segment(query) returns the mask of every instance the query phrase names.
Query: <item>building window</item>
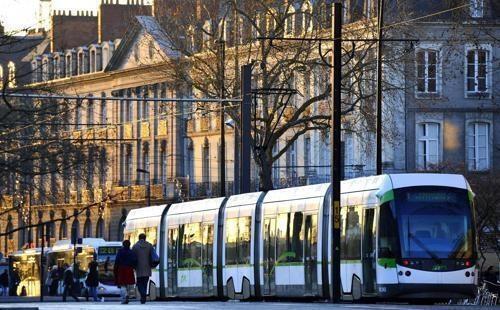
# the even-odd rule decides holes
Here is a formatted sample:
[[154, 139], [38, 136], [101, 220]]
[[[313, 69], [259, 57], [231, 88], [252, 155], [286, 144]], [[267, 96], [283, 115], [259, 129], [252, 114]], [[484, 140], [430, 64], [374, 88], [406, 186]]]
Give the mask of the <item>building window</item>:
[[17, 86], [16, 77], [16, 67], [14, 63], [15, 62], [10, 61], [8, 64], [8, 87], [10, 88], [14, 88]]
[[76, 104], [75, 111], [75, 129], [78, 130], [81, 128], [81, 102], [79, 99]]
[[132, 173], [132, 152], [131, 145], [124, 145], [124, 158], [123, 163], [124, 181], [124, 185], [131, 185]]
[[93, 125], [94, 121], [94, 101], [91, 99], [88, 100], [87, 115], [87, 127], [89, 127]]
[[[148, 143], [144, 143], [143, 145], [142, 162], [142, 169], [149, 172], [150, 161], [149, 156], [149, 145]], [[142, 173], [143, 175], [143, 177], [144, 181], [147, 181], [147, 179], [149, 176], [150, 175], [146, 173]]]
[[[278, 158], [273, 164], [272, 172], [273, 176], [273, 183], [275, 186], [279, 185], [280, 181], [280, 166], [279, 168], [280, 161]], [[273, 151], [273, 156], [277, 155], [280, 149], [279, 146], [279, 140], [277, 140], [273, 147], [272, 153]]]
[[416, 64], [417, 78], [416, 89], [418, 95], [427, 94], [439, 94], [439, 53], [437, 50], [425, 49], [421, 49], [416, 51]]
[[102, 217], [99, 217], [96, 227], [96, 238], [104, 238], [104, 221]]
[[162, 144], [160, 150], [160, 180], [161, 184], [166, 184], [167, 168], [167, 161], [166, 146], [166, 142], [162, 142]]
[[489, 140], [490, 142], [489, 133], [489, 123], [483, 122], [473, 122], [468, 124], [467, 129], [468, 140], [467, 147], [468, 169], [474, 171], [482, 171], [490, 169], [489, 152]]
[[99, 170], [100, 176], [99, 180], [101, 187], [104, 187], [106, 182], [107, 166], [107, 155], [106, 150], [107, 149], [103, 148], [100, 153], [99, 160]]
[[[293, 179], [297, 176], [296, 173], [297, 159], [296, 150], [296, 141], [290, 143], [290, 145], [286, 152], [286, 166], [287, 178], [291, 178], [294, 180], [296, 179]], [[287, 141], [287, 145], [291, 142]]]
[[468, 96], [488, 95], [490, 93], [491, 77], [491, 50], [484, 48], [475, 48], [466, 50], [466, 92]]
[[[102, 124], [106, 124], [107, 122], [107, 103], [105, 99], [103, 99], [101, 100], [100, 109], [100, 123]], [[103, 93], [100, 95], [104, 98], [106, 95], [107, 94]]]
[[209, 182], [210, 180], [210, 148], [209, 143], [207, 139], [205, 139], [205, 141], [202, 147], [202, 182]]
[[75, 218], [73, 221], [71, 229], [71, 240], [76, 240], [78, 239], [80, 234], [79, 227], [79, 223], [78, 219]]
[[289, 4], [288, 6], [288, 10], [285, 22], [285, 35], [288, 36], [292, 36], [294, 33], [295, 13], [295, 10], [292, 4]]
[[67, 55], [66, 57], [65, 66], [66, 67], [65, 72], [65, 76], [67, 77], [71, 77], [73, 73], [72, 66], [72, 59], [71, 55]]
[[87, 218], [84, 224], [84, 232], [83, 237], [86, 238], [90, 238], [92, 229], [91, 231], [92, 226], [91, 221], [89, 218]]
[[307, 177], [309, 175], [310, 167], [310, 161], [311, 143], [311, 138], [307, 136], [307, 137], [304, 138], [304, 172]]
[[430, 169], [439, 163], [440, 134], [440, 123], [422, 123], [417, 125], [417, 168], [421, 170], [425, 170]]
[[472, 18], [482, 18], [484, 14], [484, 0], [470, 0], [470, 13]]
[[59, 230], [59, 240], [63, 240], [67, 239], [67, 223], [65, 217], [66, 219], [66, 213], [64, 210], [61, 215], [61, 216], [63, 219], [61, 222]]
[[127, 211], [126, 209], [122, 209], [122, 214], [118, 224], [118, 235], [116, 240], [123, 240], [124, 236], [124, 226], [127, 215]]

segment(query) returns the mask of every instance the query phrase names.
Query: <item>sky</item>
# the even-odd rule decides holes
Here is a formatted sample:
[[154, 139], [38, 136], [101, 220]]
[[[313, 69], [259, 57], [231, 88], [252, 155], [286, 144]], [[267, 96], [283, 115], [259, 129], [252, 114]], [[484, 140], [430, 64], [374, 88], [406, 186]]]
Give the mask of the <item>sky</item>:
[[[0, 0], [0, 20], [8, 32], [19, 30], [19, 29], [32, 28], [36, 27], [37, 23], [37, 17], [36, 17], [39, 5], [39, 0]], [[96, 11], [101, 0], [52, 0], [52, 6], [53, 10], [92, 10]], [[126, 0], [120, 0], [120, 3], [126, 3]]]

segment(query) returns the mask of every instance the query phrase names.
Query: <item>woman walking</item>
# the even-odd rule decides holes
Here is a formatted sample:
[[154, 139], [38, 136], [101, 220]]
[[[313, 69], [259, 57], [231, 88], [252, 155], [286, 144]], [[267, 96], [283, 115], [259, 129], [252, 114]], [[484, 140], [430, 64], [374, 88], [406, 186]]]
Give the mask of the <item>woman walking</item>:
[[130, 240], [124, 240], [122, 244], [122, 248], [118, 252], [116, 256], [114, 268], [114, 272], [116, 284], [120, 288], [120, 292], [122, 304], [128, 304], [129, 300], [128, 292], [135, 283], [134, 269], [137, 265], [137, 257], [135, 253], [130, 249]]
[[97, 288], [99, 284], [98, 263], [94, 261], [91, 261], [88, 266], [89, 270], [85, 283], [88, 288], [89, 292], [89, 296], [92, 296], [94, 301], [99, 301], [99, 299], [97, 295]]

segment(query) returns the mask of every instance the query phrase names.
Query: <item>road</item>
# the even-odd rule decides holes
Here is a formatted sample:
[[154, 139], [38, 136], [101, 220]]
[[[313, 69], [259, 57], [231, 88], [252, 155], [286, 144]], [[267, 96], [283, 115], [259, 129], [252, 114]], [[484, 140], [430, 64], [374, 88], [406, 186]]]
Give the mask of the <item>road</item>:
[[[232, 301], [224, 302], [196, 302], [192, 301], [186, 302], [178, 301], [156, 302], [149, 302], [144, 305], [139, 304], [139, 302], [133, 301], [129, 304], [125, 306], [120, 304], [118, 300], [114, 299], [103, 302], [69, 302], [65, 303], [59, 302], [50, 302], [40, 303], [36, 301], [28, 302], [18, 302], [0, 303], [0, 309], [4, 310], [11, 309], [32, 309], [47, 310], [52, 309], [71, 310], [103, 310], [104, 307], [107, 310], [121, 310], [125, 307], [130, 310], [137, 309], [161, 309], [184, 310], [205, 310], [209, 309], [220, 310], [242, 310], [246, 309], [257, 310], [302, 310], [325, 309], [367, 310], [376, 309], [386, 309], [390, 310], [409, 309], [419, 310], [434, 309], [465, 309], [464, 306], [431, 305], [423, 306], [400, 304], [343, 304], [335, 305], [327, 303], [304, 303], [282, 302], [236, 302]], [[467, 307], [467, 309], [476, 308], [480, 307]], [[500, 309], [497, 307], [491, 307], [491, 309]], [[480, 309], [487, 309], [484, 306]]]

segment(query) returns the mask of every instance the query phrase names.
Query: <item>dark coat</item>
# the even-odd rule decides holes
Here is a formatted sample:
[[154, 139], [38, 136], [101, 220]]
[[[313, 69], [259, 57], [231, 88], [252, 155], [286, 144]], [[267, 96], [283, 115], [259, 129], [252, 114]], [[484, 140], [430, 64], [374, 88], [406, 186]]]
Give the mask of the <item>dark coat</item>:
[[85, 284], [89, 287], [97, 287], [99, 284], [99, 274], [97, 269], [98, 265], [95, 261], [94, 261], [89, 264], [89, 272], [86, 279]]
[[5, 272], [0, 275], [0, 285], [4, 287], [8, 287], [9, 285], [9, 278], [7, 273]]
[[132, 251], [137, 254], [138, 263], [136, 269], [136, 273], [137, 277], [149, 277], [152, 275], [151, 268], [151, 252], [154, 251], [152, 244], [144, 240], [139, 240], [133, 247]]
[[135, 284], [134, 268], [136, 267], [137, 263], [137, 257], [133, 251], [128, 248], [122, 247], [117, 253], [115, 261], [114, 270], [116, 285], [120, 286], [123, 285], [131, 285]]
[[72, 268], [68, 268], [64, 271], [63, 280], [63, 284], [66, 286], [73, 286], [74, 284], [73, 273], [71, 269]]

